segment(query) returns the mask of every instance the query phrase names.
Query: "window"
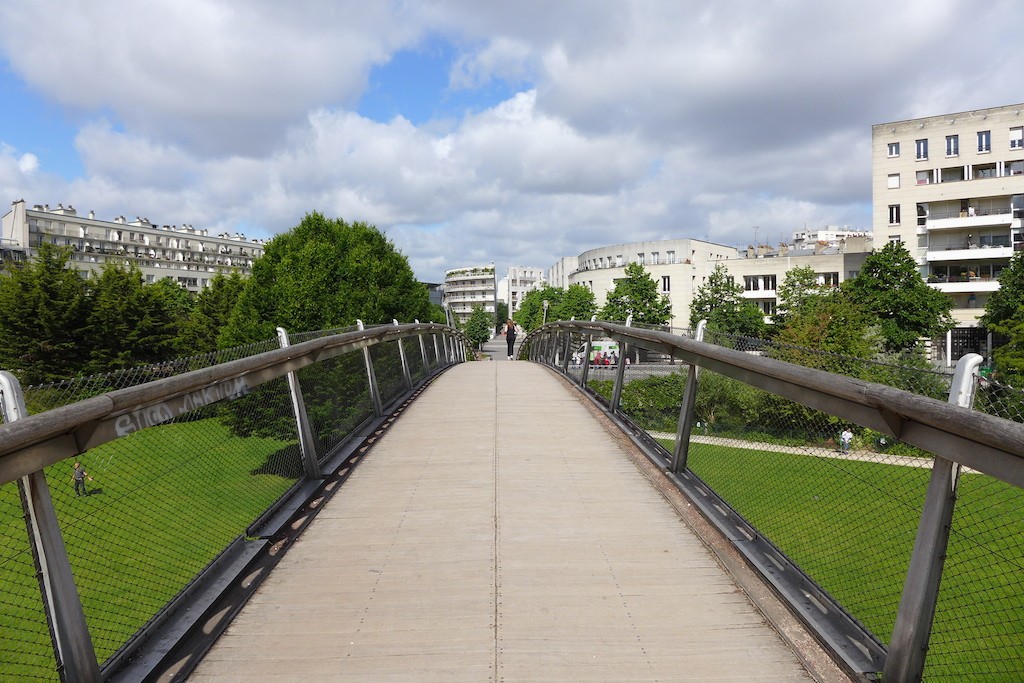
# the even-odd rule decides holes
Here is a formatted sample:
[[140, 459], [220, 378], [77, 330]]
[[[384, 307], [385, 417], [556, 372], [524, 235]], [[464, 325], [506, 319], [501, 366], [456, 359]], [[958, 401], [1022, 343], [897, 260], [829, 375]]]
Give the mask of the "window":
[[888, 145], [888, 157], [898, 157], [900, 153], [900, 142], [889, 142]]
[[916, 181], [918, 185], [930, 184], [930, 171], [916, 171]]
[[1010, 148], [1015, 149], [1024, 148], [1024, 127], [1010, 127]]
[[638, 253], [638, 257], [637, 262], [641, 264], [644, 264], [644, 253]]
[[652, 252], [651, 255], [651, 263], [652, 265], [657, 264], [659, 263], [660, 253], [658, 252]]
[[959, 156], [959, 135], [948, 135], [946, 138], [946, 156]]
[[669, 264], [673, 264], [676, 262], [675, 257], [675, 251], [671, 250], [670, 250], [668, 251], [667, 252], [667, 263]]
[[757, 303], [762, 312], [766, 315], [775, 315], [776, 311], [776, 300], [765, 300]]
[[888, 189], [898, 189], [900, 186], [900, 173], [895, 173], [893, 174], [889, 174], [887, 184]]
[[774, 273], [769, 275], [764, 275], [762, 279], [763, 287], [766, 290], [777, 290], [777, 277]]
[[900, 205], [896, 205], [889, 205], [888, 209], [889, 215], [889, 225], [900, 225]]
[[900, 235], [889, 235], [888, 242], [891, 243], [896, 244], [900, 244], [902, 243], [902, 239]]
[[978, 132], [978, 152], [991, 152], [991, 131], [987, 130]]
[[621, 254], [616, 256], [616, 266], [618, 267], [622, 267], [623, 265], [623, 257]]
[[662, 279], [661, 291], [664, 293], [670, 292], [670, 276], [664, 274], [661, 279]]
[[928, 157], [928, 139], [920, 139], [916, 141], [916, 159], [921, 160], [926, 160]]
[[760, 280], [759, 276], [744, 276], [744, 287], [745, 291], [758, 291], [760, 288]]
[[839, 272], [831, 272], [829, 273], [818, 273], [816, 279], [818, 284], [822, 286], [834, 287], [838, 287], [840, 283], [839, 278]]

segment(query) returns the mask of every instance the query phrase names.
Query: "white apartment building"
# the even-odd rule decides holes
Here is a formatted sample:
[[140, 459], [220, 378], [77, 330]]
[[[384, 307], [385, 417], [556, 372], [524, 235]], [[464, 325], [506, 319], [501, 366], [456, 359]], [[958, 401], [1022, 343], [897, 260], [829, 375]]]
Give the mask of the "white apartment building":
[[443, 305], [450, 310], [460, 323], [464, 323], [470, 316], [475, 307], [480, 307], [493, 315], [496, 311], [497, 292], [494, 263], [488, 265], [470, 266], [446, 271], [444, 284]]
[[[842, 282], [857, 275], [872, 249], [871, 233], [864, 231], [849, 231], [854, 236], [829, 240], [816, 240], [809, 246], [801, 248], [782, 244], [776, 249], [764, 245], [750, 248], [738, 258], [722, 261], [728, 272], [743, 289], [742, 297], [756, 303], [767, 318], [776, 313], [778, 302], [777, 289], [789, 271], [798, 267], [809, 267], [814, 270], [818, 284], [838, 288]], [[801, 233], [794, 234], [794, 244], [799, 238]], [[819, 237], [826, 237], [824, 233], [815, 233]]]
[[988, 353], [989, 345], [985, 332], [977, 324], [989, 295], [998, 288], [997, 278], [1015, 250], [1024, 249], [1024, 103], [880, 124], [872, 126], [872, 175], [873, 219], [877, 238], [901, 241], [915, 257], [921, 273], [932, 286], [948, 294], [954, 301], [953, 315], [958, 327], [947, 336], [946, 359], [954, 360], [968, 352]]
[[567, 256], [561, 258], [552, 266], [547, 271], [546, 281], [550, 286], [562, 289], [568, 289], [570, 282], [570, 277], [578, 268], [579, 264], [579, 260], [577, 256]]
[[498, 299], [506, 303], [510, 314], [520, 309], [522, 298], [530, 291], [542, 287], [546, 284], [544, 271], [538, 268], [522, 266], [508, 267], [506, 276], [498, 283]]
[[111, 221], [96, 219], [93, 212], [81, 217], [72, 206], [59, 205], [53, 210], [47, 205], [27, 206], [24, 200], [17, 200], [0, 221], [0, 244], [4, 257], [19, 260], [31, 258], [38, 246], [44, 242], [71, 247], [73, 251], [71, 267], [84, 276], [108, 263], [137, 266], [148, 284], [168, 277], [191, 291], [200, 291], [219, 273], [228, 274], [234, 270], [246, 276], [251, 273], [253, 260], [263, 254], [264, 240], [246, 240], [244, 235], [209, 235], [207, 230], [184, 226], [157, 225], [142, 217], [128, 222], [122, 215]]
[[658, 285], [660, 292], [668, 296], [672, 306], [672, 319], [669, 323], [676, 328], [690, 326], [689, 308], [695, 292], [701, 287], [719, 261], [737, 258], [737, 250], [732, 247], [699, 240], [681, 239], [630, 243], [591, 249], [579, 255], [577, 269], [568, 276], [569, 284], [579, 283], [588, 287], [595, 294], [595, 302], [598, 309], [604, 306], [608, 293], [614, 289], [616, 280], [623, 278], [626, 265], [635, 262], [642, 264]]

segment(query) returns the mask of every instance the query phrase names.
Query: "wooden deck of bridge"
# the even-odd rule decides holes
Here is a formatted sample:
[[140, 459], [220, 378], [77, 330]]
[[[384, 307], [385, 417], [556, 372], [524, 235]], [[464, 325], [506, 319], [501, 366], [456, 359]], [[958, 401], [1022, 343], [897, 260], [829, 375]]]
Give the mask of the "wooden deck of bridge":
[[436, 380], [389, 430], [290, 551], [189, 679], [194, 681], [343, 680], [489, 681], [597, 680], [791, 681], [812, 679], [805, 662], [769, 622], [638, 465], [573, 391], [545, 368], [526, 362], [475, 362], [454, 367]]

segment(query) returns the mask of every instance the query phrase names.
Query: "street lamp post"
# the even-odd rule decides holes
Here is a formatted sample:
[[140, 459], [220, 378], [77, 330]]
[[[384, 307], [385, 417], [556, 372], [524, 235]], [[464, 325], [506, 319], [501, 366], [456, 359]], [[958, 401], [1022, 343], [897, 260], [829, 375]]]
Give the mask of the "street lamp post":
[[542, 325], [546, 323], [546, 319], [547, 313], [549, 306], [549, 301], [544, 299], [542, 303], [543, 307], [543, 318]]

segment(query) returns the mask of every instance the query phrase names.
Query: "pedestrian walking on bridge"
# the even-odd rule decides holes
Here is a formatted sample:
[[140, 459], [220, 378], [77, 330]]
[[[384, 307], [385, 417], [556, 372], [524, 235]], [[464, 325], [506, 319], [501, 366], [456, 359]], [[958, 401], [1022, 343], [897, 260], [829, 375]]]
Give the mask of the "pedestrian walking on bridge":
[[514, 356], [514, 344], [516, 336], [516, 327], [514, 322], [510, 317], [506, 323], [504, 329], [504, 333], [507, 343], [507, 352], [508, 360], [512, 360]]

